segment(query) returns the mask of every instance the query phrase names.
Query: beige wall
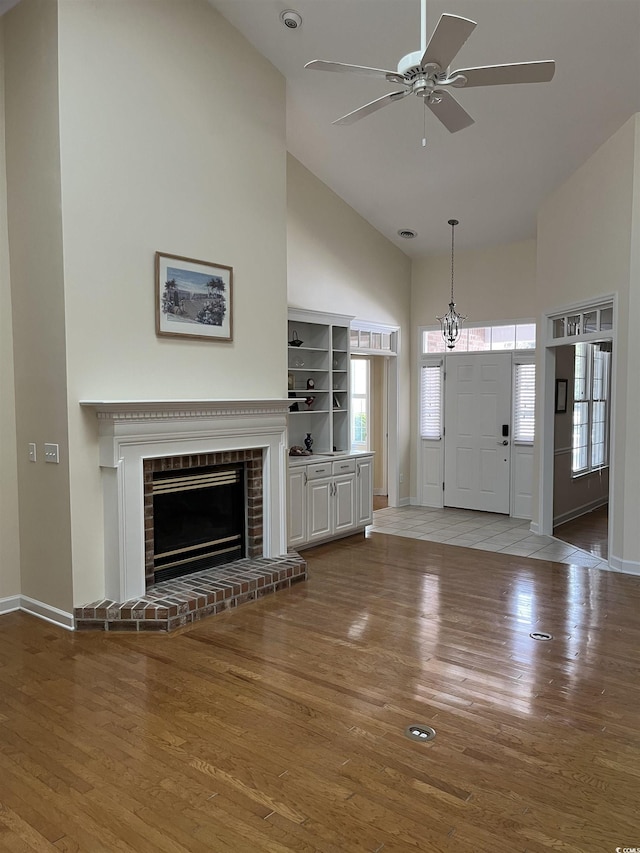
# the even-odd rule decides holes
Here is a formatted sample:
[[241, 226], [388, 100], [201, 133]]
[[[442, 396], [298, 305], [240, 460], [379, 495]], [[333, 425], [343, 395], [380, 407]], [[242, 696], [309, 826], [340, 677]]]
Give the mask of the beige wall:
[[[232, 399], [281, 397], [286, 384], [286, 228], [285, 91], [283, 78], [204, 0], [133, 0], [127, 3], [60, 0], [60, 107], [67, 336], [68, 404], [73, 530], [74, 602], [88, 602], [102, 595], [103, 561], [101, 492], [94, 414], [79, 410], [80, 399]], [[233, 266], [233, 343], [156, 337], [154, 321], [154, 254], [156, 250]]]
[[[5, 15], [5, 90], [8, 230], [10, 247], [17, 428], [20, 538], [22, 594], [67, 611], [71, 605], [71, 561], [65, 341], [65, 312], [63, 278], [60, 165], [58, 127], [57, 4], [44, 0], [24, 0]], [[61, 452], [61, 464], [44, 464], [43, 442], [59, 443]], [[27, 461], [27, 443], [37, 442], [38, 458], [36, 464]]]
[[5, 153], [4, 100], [4, 23], [0, 17], [0, 481], [1, 485], [0, 494], [0, 603], [3, 598], [17, 595], [20, 591], [19, 541], [18, 529], [18, 499], [16, 453], [15, 400], [11, 298], [7, 222]]
[[398, 444], [400, 472], [404, 474], [404, 482], [400, 487], [400, 500], [409, 497], [409, 460], [410, 426], [404, 414], [409, 408], [410, 386], [410, 289], [411, 263], [408, 257], [384, 237], [293, 157], [287, 158], [287, 200], [288, 222], [287, 242], [288, 264], [288, 296], [290, 305], [314, 310], [343, 313], [366, 321], [400, 326], [399, 385], [399, 404], [400, 410]]
[[[536, 274], [536, 243], [534, 239], [467, 252], [454, 251], [454, 293], [458, 310], [467, 317], [469, 323], [485, 323], [534, 317], [537, 309], [535, 298]], [[411, 315], [415, 327], [437, 324], [437, 316], [447, 312], [451, 285], [451, 254], [416, 260], [413, 265]], [[459, 233], [462, 223], [456, 229], [456, 239]]]
[[[640, 398], [636, 365], [640, 362], [640, 340], [634, 332], [640, 321], [640, 262], [640, 196], [638, 119], [635, 115], [541, 205], [538, 216], [537, 289], [538, 312], [550, 312], [576, 302], [615, 292], [618, 297], [617, 334], [613, 359], [614, 409], [612, 415], [612, 437], [611, 496], [614, 515], [612, 556], [624, 561], [640, 562], [640, 526], [637, 522], [637, 507], [640, 500], [640, 445], [637, 432]], [[538, 349], [538, 371], [541, 376], [543, 351]], [[539, 425], [542, 429], [542, 402], [538, 400]], [[534, 516], [539, 503], [534, 499]]]

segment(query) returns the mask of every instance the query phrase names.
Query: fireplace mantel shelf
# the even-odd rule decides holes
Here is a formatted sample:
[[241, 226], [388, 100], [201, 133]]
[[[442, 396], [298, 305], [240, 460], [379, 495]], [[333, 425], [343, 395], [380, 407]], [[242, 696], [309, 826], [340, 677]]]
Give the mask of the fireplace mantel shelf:
[[290, 402], [285, 398], [260, 398], [256, 399], [222, 400], [210, 399], [125, 400], [80, 400], [80, 406], [94, 409], [99, 419], [106, 420], [155, 419], [236, 415], [255, 413], [287, 413]]

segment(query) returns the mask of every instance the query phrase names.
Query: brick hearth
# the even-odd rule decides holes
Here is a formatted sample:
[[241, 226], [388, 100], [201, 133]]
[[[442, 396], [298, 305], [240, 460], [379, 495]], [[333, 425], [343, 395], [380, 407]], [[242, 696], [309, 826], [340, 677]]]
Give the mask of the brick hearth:
[[307, 563], [294, 551], [285, 556], [273, 558], [242, 559], [226, 565], [201, 571], [176, 579], [161, 582], [149, 588], [143, 597], [124, 602], [103, 600], [74, 609], [75, 629], [80, 630], [119, 631], [171, 631], [188, 625], [206, 616], [211, 616], [277, 591], [288, 588], [293, 584], [307, 579]]

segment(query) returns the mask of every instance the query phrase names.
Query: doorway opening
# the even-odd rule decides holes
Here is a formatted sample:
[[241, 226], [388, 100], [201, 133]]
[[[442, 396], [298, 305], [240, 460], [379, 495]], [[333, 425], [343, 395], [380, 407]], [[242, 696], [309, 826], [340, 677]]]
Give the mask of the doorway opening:
[[380, 355], [353, 355], [351, 359], [351, 451], [374, 451], [374, 471], [373, 475], [374, 509], [380, 509], [389, 505], [389, 485], [388, 464], [389, 454], [388, 407], [389, 383], [388, 358]]
[[553, 502], [553, 535], [603, 559], [608, 559], [608, 533], [610, 405], [612, 341], [595, 341], [560, 346], [555, 349], [555, 376]]

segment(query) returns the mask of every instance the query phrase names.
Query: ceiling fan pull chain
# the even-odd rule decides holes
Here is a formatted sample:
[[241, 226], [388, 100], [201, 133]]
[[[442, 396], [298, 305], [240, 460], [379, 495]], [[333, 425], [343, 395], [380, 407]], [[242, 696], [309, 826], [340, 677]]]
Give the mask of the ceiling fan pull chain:
[[422, 147], [425, 148], [427, 144], [426, 133], [426, 103], [423, 97], [423, 130]]

